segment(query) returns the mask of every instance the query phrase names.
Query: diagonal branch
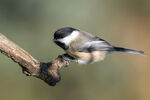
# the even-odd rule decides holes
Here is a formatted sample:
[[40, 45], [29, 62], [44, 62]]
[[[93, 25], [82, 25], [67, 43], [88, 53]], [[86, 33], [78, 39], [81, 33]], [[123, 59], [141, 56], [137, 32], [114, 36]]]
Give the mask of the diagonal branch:
[[59, 56], [54, 60], [50, 62], [46, 63], [40, 62], [34, 58], [24, 50], [20, 47], [11, 41], [7, 39], [4, 35], [0, 33], [0, 52], [4, 54], [10, 58], [15, 62], [19, 64], [22, 67], [23, 73], [29, 76], [33, 76], [39, 78], [43, 80], [47, 83], [52, 86], [56, 85], [56, 83], [60, 81], [61, 77], [59, 73], [59, 69], [64, 66], [66, 65], [66, 61], [64, 60], [63, 59], [61, 55]]

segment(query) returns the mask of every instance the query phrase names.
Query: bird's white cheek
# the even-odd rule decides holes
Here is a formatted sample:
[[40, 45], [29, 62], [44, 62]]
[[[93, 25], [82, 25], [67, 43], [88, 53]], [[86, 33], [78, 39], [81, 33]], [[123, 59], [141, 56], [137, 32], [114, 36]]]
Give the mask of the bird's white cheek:
[[79, 34], [79, 31], [73, 31], [70, 35], [62, 39], [59, 39], [59, 41], [67, 45], [68, 45], [79, 36], [80, 32]]
[[68, 37], [61, 39], [58, 40], [61, 42], [65, 44], [65, 45], [69, 45], [71, 43], [72, 39]]

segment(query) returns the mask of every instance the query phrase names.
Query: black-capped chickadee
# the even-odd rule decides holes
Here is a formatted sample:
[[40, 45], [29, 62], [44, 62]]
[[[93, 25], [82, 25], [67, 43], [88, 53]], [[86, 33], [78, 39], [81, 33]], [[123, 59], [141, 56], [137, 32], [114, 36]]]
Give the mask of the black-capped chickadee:
[[130, 49], [119, 47], [113, 46], [106, 41], [87, 32], [86, 32], [76, 29], [70, 27], [66, 27], [58, 30], [54, 33], [54, 37], [53, 41], [59, 46], [66, 51], [66, 54], [64, 54], [63, 58], [68, 61], [71, 61], [76, 62], [80, 64], [87, 64], [96, 62], [100, 61], [104, 59], [106, 55], [107, 54], [114, 51], [124, 52], [133, 53], [137, 54], [144, 55], [144, 53], [145, 52], [141, 51]]

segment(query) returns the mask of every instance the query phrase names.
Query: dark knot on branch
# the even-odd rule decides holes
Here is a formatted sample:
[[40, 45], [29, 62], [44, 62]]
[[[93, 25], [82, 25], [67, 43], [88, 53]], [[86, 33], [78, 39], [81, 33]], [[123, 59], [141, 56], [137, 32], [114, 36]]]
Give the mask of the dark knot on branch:
[[28, 76], [33, 76], [39, 78], [43, 80], [47, 83], [52, 86], [55, 86], [57, 82], [59, 82], [61, 80], [61, 76], [59, 72], [59, 69], [64, 66], [66, 66], [66, 62], [62, 57], [61, 55], [59, 56], [54, 60], [50, 62], [46, 63], [40, 62], [34, 58], [28, 53], [20, 47], [11, 41], [7, 39], [4, 35], [0, 33], [0, 52], [12, 59], [13, 61], [17, 63], [22, 67], [23, 73], [27, 75]]

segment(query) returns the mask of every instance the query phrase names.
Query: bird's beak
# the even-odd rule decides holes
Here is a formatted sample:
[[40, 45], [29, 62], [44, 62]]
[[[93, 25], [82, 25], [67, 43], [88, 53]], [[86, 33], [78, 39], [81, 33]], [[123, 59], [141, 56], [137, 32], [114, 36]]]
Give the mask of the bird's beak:
[[55, 42], [59, 40], [53, 39], [53, 42]]

